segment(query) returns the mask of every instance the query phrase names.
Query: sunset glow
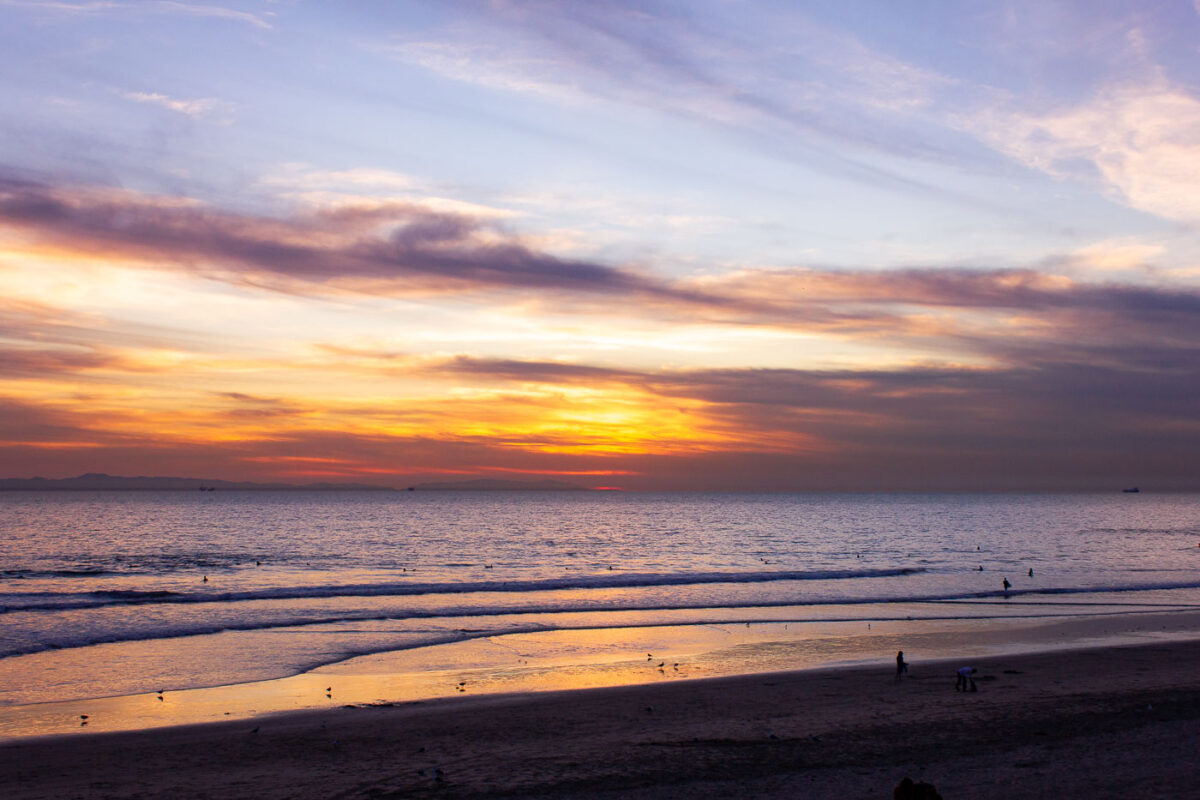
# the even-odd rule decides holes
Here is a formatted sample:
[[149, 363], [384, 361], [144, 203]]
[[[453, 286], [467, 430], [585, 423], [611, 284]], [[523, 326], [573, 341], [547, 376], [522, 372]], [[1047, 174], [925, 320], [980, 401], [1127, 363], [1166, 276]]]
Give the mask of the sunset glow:
[[116, 3], [8, 1], [0, 3], [4, 99], [0, 116], [0, 471], [6, 477], [64, 477], [90, 472], [268, 481], [348, 480], [400, 487], [458, 476], [565, 481], [605, 489], [748, 489], [1195, 488], [1200, 471], [1200, 201], [1200, 74], [1194, 54], [1200, 19], [1194, 4], [1015, 3], [977, 6], [611, 3]]

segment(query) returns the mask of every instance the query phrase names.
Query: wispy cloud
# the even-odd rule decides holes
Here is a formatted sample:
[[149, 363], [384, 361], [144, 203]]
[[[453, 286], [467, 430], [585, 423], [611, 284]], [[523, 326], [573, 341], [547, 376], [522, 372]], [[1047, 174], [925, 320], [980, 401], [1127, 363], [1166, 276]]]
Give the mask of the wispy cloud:
[[226, 124], [231, 121], [232, 104], [213, 98], [181, 99], [155, 92], [118, 91], [115, 93], [124, 99], [139, 103], [155, 105], [196, 119], [219, 115]]
[[705, 302], [711, 300], [632, 271], [589, 261], [562, 259], [532, 248], [486, 219], [436, 211], [413, 204], [390, 203], [333, 208], [285, 219], [239, 215], [169, 198], [152, 197], [119, 190], [60, 191], [34, 184], [10, 181], [0, 185], [0, 224], [48, 241], [196, 271], [219, 278], [243, 282], [292, 281], [294, 288], [403, 293], [520, 288], [652, 297], [679, 302]]
[[217, 5], [177, 2], [173, 0], [154, 0], [144, 5], [165, 13], [174, 13], [193, 16], [223, 19], [245, 23], [261, 29], [269, 29], [273, 27], [267, 19], [271, 12], [261, 15]]
[[616, 103], [673, 115], [692, 124], [748, 138], [755, 145], [816, 169], [862, 180], [936, 192], [940, 190], [864, 156], [871, 152], [944, 162], [957, 160], [954, 132], [930, 123], [924, 112], [955, 80], [874, 50], [848, 32], [830, 28], [797, 14], [780, 15], [754, 30], [739, 24], [735, 13], [720, 21], [682, 10], [628, 3], [605, 3], [602, 7], [547, 2], [492, 5], [480, 10], [477, 21], [419, 35], [400, 35], [385, 47], [395, 57], [458, 81], [575, 104]]
[[[341, 205], [275, 218], [219, 210], [184, 199], [144, 195], [126, 190], [57, 188], [11, 180], [0, 186], [0, 227], [47, 246], [111, 256], [233, 283], [307, 294], [411, 295], [515, 291], [530, 309], [569, 299], [579, 310], [612, 313], [636, 299], [638, 316], [733, 326], [767, 326], [853, 337], [922, 344], [922, 348], [981, 353], [1006, 352], [998, 343], [1044, 339], [1075, 344], [1118, 339], [1176, 341], [1179, 335], [1195, 334], [1200, 295], [1190, 289], [1097, 283], [1030, 268], [991, 269], [940, 268], [895, 270], [747, 269], [695, 278], [668, 279], [639, 268], [610, 265], [598, 260], [562, 258], [540, 249], [490, 218], [432, 210], [414, 202]], [[1067, 257], [1074, 265], [1091, 256], [1104, 262], [1110, 255], [1077, 254]]]
[[408, 174], [380, 168], [358, 167], [343, 169], [318, 169], [305, 164], [284, 164], [280, 169], [259, 179], [258, 185], [276, 197], [296, 202], [307, 208], [371, 207], [382, 208], [388, 205], [418, 205], [431, 211], [459, 214], [485, 219], [498, 220], [516, 216], [511, 210], [471, 202], [447, 196], [429, 182]]
[[140, 0], [136, 2], [118, 2], [114, 0], [96, 0], [92, 2], [69, 2], [65, 0], [0, 0], [0, 5], [14, 6], [38, 11], [80, 15], [94, 15], [112, 13], [139, 14], [153, 13], [160, 14], [171, 14], [229, 20], [244, 23], [260, 29], [269, 29], [273, 27], [268, 20], [270, 12], [262, 15], [218, 5], [178, 2], [174, 0]]
[[1200, 98], [1160, 77], [1142, 82], [1111, 84], [1083, 103], [1042, 112], [997, 108], [973, 118], [968, 124], [990, 145], [1029, 166], [1056, 177], [1099, 182], [1114, 199], [1154, 215], [1191, 224], [1200, 223], [1200, 201], [1194, 188], [1200, 180]]

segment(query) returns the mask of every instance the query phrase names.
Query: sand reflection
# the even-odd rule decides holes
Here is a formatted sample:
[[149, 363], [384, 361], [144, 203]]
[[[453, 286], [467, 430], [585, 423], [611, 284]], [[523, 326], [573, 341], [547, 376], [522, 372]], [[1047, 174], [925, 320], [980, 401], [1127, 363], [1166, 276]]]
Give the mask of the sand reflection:
[[292, 710], [460, 701], [466, 696], [575, 689], [684, 680], [861, 663], [888, 663], [901, 648], [914, 663], [967, 656], [1142, 641], [1149, 637], [1192, 638], [1200, 627], [1200, 610], [1156, 608], [1139, 614], [1131, 607], [1095, 606], [1081, 617], [1079, 608], [1040, 606], [1040, 614], [1067, 613], [1069, 617], [912, 619], [794, 622], [771, 621], [543, 631], [480, 638], [438, 646], [358, 657], [288, 678], [189, 690], [142, 693], [105, 698], [19, 705], [0, 708], [0, 738], [137, 729], [253, 717]]

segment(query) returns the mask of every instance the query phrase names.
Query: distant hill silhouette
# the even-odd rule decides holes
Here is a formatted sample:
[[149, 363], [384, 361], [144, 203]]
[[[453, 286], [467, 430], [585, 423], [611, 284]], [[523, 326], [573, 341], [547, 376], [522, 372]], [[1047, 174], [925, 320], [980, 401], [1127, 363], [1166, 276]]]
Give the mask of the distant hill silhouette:
[[487, 479], [477, 479], [453, 482], [435, 482], [418, 484], [411, 488], [415, 490], [452, 491], [592, 491], [586, 487], [566, 482], [556, 481], [522, 481]]
[[37, 477], [26, 479], [14, 478], [0, 479], [0, 490], [185, 490], [195, 491], [205, 489], [226, 491], [305, 490], [309, 491], [352, 490], [395, 491], [392, 487], [352, 483], [319, 483], [301, 484], [236, 482], [212, 479], [169, 477], [132, 477], [114, 476], [101, 473], [88, 473], [74, 478], [52, 479]]

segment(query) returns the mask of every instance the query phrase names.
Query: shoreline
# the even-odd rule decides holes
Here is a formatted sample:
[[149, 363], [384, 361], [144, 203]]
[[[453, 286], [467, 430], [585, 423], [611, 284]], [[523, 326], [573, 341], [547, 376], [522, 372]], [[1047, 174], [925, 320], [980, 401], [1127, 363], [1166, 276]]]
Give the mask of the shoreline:
[[945, 797], [999, 798], [1015, 796], [1192, 797], [1200, 770], [1193, 747], [1200, 730], [1200, 641], [1185, 641], [997, 655], [977, 659], [979, 692], [964, 694], [953, 690], [954, 661], [910, 659], [911, 675], [897, 683], [890, 666], [839, 667], [591, 689], [481, 696], [264, 715], [256, 719], [96, 735], [31, 738], [0, 744], [0, 786], [10, 798], [220, 796], [291, 797], [486, 796], [587, 797], [886, 797], [903, 776], [932, 782]]
[[1170, 611], [1155, 607], [1063, 616], [886, 620], [795, 623], [771, 622], [518, 633], [413, 650], [401, 650], [356, 657], [289, 677], [193, 689], [0, 706], [0, 744], [56, 735], [76, 739], [120, 731], [157, 730], [184, 725], [256, 720], [282, 713], [324, 713], [347, 706], [371, 707], [483, 696], [507, 696], [625, 686], [654, 686], [818, 669], [845, 669], [888, 663], [898, 649], [923, 662], [1037, 654], [1136, 644], [1200, 639], [1200, 609], [1182, 606]]

